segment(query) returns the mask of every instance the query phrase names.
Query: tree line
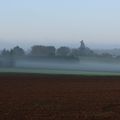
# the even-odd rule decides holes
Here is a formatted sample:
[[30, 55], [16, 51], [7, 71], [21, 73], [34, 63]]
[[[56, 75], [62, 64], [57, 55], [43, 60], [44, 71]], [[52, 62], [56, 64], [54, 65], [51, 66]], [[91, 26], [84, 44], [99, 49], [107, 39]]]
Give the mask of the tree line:
[[2, 50], [0, 55], [4, 57], [11, 57], [9, 56], [18, 57], [28, 56], [35, 57], [57, 57], [55, 56], [60, 57], [71, 57], [76, 58], [82, 55], [93, 55], [94, 53], [93, 51], [86, 47], [83, 41], [81, 41], [81, 46], [78, 48], [72, 49], [66, 46], [62, 46], [56, 49], [54, 46], [48, 46], [40, 45], [36, 45], [32, 46], [30, 52], [28, 53], [26, 53], [24, 49], [18, 46], [15, 47], [9, 50], [5, 49]]
[[[99, 55], [95, 53], [94, 52], [94, 51], [87, 47], [86, 46], [83, 40], [81, 41], [80, 42], [80, 46], [79, 48], [75, 48], [73, 49], [66, 46], [62, 46], [58, 48], [55, 48], [55, 46], [51, 46], [37, 45], [32, 46], [30, 51], [28, 52], [27, 52], [22, 48], [18, 46], [15, 47], [9, 50], [5, 49], [1, 50], [0, 55], [0, 66], [14, 66], [15, 61], [19, 59], [20, 58], [27, 58], [29, 61], [29, 59], [33, 59], [34, 58], [39, 60], [39, 58], [50, 58], [55, 59], [53, 58], [57, 59], [62, 60], [60, 59], [71, 60], [75, 60], [79, 61], [81, 57], [81, 56], [85, 56], [89, 57], [93, 56], [99, 58], [99, 57], [106, 58], [113, 58], [113, 56], [112, 55], [107, 53], [102, 53], [104, 54]], [[119, 58], [119, 57], [120, 56], [116, 57]]]

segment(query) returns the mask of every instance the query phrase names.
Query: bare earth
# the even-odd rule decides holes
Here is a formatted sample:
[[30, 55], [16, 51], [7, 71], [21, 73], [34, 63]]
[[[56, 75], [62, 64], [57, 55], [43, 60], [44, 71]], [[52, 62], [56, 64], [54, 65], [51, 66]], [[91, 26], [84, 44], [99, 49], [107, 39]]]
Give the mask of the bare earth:
[[84, 76], [56, 75], [24, 74], [1, 74], [0, 77], [0, 120], [120, 120], [120, 77], [118, 76], [109, 77], [101, 76]]

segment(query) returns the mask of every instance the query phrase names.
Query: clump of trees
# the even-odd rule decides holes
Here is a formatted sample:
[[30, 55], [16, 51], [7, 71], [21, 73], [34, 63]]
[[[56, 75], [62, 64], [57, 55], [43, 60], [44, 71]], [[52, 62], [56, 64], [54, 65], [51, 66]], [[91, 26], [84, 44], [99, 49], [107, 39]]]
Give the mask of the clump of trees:
[[11, 57], [9, 56], [16, 57], [20, 57], [25, 55], [25, 53], [24, 49], [23, 49], [18, 46], [14, 47], [13, 49], [9, 50], [3, 49], [1, 52], [1, 56], [4, 57]]
[[10, 50], [10, 54], [15, 57], [20, 57], [25, 55], [25, 53], [24, 49], [20, 48], [21, 47], [18, 46], [14, 47], [14, 48]]
[[15, 47], [9, 50], [5, 49], [2, 50], [0, 56], [0, 66], [6, 64], [8, 66], [14, 66], [16, 60], [17, 60], [24, 57], [25, 58], [29, 57], [30, 58], [49, 58], [64, 59], [62, 58], [69, 60], [79, 60], [80, 56], [94, 56], [95, 54], [92, 50], [87, 47], [86, 46], [83, 40], [79, 43], [81, 43], [79, 48], [72, 49], [68, 47], [64, 46], [58, 47], [60, 48], [55, 48], [54, 46], [50, 46], [36, 45], [32, 46], [30, 52], [28, 53], [26, 53], [24, 49], [18, 46]]
[[16, 57], [17, 58], [19, 58], [24, 56], [25, 54], [25, 53], [24, 49], [23, 49], [18, 46], [14, 47], [13, 49], [9, 50], [4, 49], [1, 51], [0, 60], [0, 66], [5, 67], [14, 67]]
[[24, 49], [18, 46], [15, 47], [9, 50], [5, 49], [4, 48], [1, 52], [1, 56], [6, 57], [11, 56], [16, 57], [31, 56], [42, 57], [40, 56], [47, 57], [45, 56], [49, 57], [53, 57], [57, 56], [62, 57], [73, 56], [77, 56], [75, 57], [83, 55], [85, 56], [86, 55], [92, 55], [94, 52], [87, 47], [86, 47], [84, 42], [82, 39], [80, 47], [75, 49], [72, 49], [68, 47], [64, 46], [62, 46], [56, 49], [54, 46], [50, 46], [36, 45], [32, 46], [30, 52], [28, 53], [26, 53]]

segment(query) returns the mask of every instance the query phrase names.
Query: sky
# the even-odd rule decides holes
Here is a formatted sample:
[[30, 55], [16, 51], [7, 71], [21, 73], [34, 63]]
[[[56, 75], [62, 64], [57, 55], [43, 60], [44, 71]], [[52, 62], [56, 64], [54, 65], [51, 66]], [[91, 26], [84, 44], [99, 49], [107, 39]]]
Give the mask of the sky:
[[24, 48], [28, 48], [33, 45], [37, 44], [46, 45], [54, 45], [57, 47], [62, 46], [79, 47], [80, 43], [80, 40], [84, 40], [87, 46], [94, 49], [99, 48], [99, 49], [104, 48], [120, 48], [120, 11], [120, 0], [0, 0], [0, 49], [5, 47], [9, 48], [18, 45]]

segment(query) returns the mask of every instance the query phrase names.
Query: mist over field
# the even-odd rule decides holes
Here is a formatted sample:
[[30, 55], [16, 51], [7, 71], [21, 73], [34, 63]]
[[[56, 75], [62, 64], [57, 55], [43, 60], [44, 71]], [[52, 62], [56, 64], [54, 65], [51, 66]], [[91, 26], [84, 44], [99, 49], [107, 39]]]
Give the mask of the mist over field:
[[117, 62], [110, 62], [112, 61], [108, 62], [104, 61], [90, 60], [82, 60], [75, 62], [59, 61], [55, 60], [51, 61], [48, 60], [47, 62], [47, 60], [43, 61], [44, 60], [39, 61], [29, 60], [31, 61], [25, 60], [18, 60], [17, 62], [16, 60], [15, 66], [18, 68], [25, 68], [34, 69], [32, 70], [37, 69], [44, 69], [48, 70], [46, 69], [50, 70], [54, 69], [55, 70], [62, 70], [75, 71], [73, 70], [82, 71], [91, 71], [96, 72], [94, 71], [101, 72], [120, 72], [120, 64], [119, 62], [115, 63]]

